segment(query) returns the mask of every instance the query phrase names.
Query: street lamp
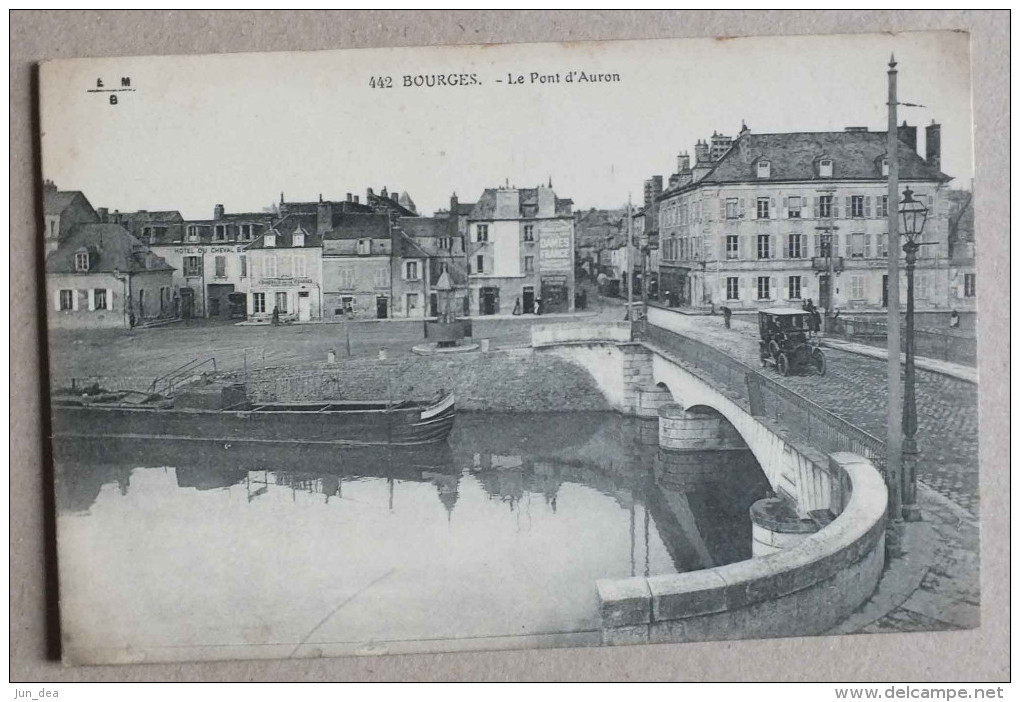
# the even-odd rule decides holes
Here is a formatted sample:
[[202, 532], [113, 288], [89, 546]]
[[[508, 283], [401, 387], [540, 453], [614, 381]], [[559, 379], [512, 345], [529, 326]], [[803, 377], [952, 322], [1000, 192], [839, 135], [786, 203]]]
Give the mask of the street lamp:
[[905, 241], [902, 246], [905, 256], [905, 265], [907, 277], [907, 299], [905, 349], [906, 360], [903, 417], [903, 430], [904, 436], [902, 448], [902, 506], [904, 519], [914, 522], [921, 517], [916, 502], [916, 468], [918, 453], [916, 441], [917, 421], [915, 386], [914, 341], [914, 273], [918, 249], [925, 243], [919, 242], [928, 214], [928, 208], [914, 197], [911, 189], [907, 187], [904, 191], [898, 209]]

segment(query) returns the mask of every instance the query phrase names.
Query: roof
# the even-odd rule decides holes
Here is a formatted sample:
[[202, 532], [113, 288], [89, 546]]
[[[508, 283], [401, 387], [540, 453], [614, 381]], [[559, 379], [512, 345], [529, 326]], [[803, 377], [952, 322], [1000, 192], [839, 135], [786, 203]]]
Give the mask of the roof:
[[408, 235], [412, 237], [446, 237], [451, 235], [449, 227], [451, 226], [448, 218], [444, 217], [402, 217], [398, 219], [397, 226]]
[[[886, 154], [887, 141], [886, 132], [843, 131], [839, 132], [799, 132], [772, 134], [744, 133], [733, 142], [733, 146], [712, 166], [710, 171], [700, 180], [666, 190], [658, 199], [681, 190], [695, 188], [703, 184], [722, 184], [726, 183], [863, 180], [882, 180], [882, 161]], [[899, 178], [904, 181], [916, 180], [947, 181], [952, 179], [930, 165], [907, 144], [898, 140]], [[821, 177], [818, 173], [817, 162], [824, 158], [833, 160], [833, 177]], [[770, 178], [757, 178], [756, 163], [763, 159], [770, 162]]]
[[404, 258], [429, 258], [430, 254], [412, 238], [403, 232], [400, 232], [401, 246], [400, 256]]
[[[396, 212], [399, 216], [412, 217], [417, 215], [416, 211], [397, 200], [402, 196], [397, 195], [397, 199], [393, 199], [392, 193], [385, 196], [379, 194], [373, 193], [367, 195], [366, 200], [367, 204], [372, 205], [383, 206]], [[413, 207], [413, 203], [405, 193], [404, 201]]]
[[124, 273], [135, 273], [147, 271], [171, 271], [175, 269], [153, 252], [119, 224], [103, 223], [99, 224], [81, 224], [74, 227], [66, 240], [46, 258], [46, 272], [61, 273], [75, 273], [74, 255], [84, 249], [96, 258], [90, 258], [90, 273], [110, 273], [117, 271]]
[[379, 238], [389, 239], [390, 235], [390, 221], [389, 216], [383, 213], [347, 213], [337, 219], [332, 230], [326, 233], [323, 238], [327, 240]]
[[135, 220], [153, 222], [184, 222], [183, 218], [178, 210], [169, 210], [165, 211], [148, 211], [120, 212], [108, 213], [108, 216], [117, 217], [123, 220]]
[[43, 204], [44, 214], [51, 215], [60, 215], [72, 202], [77, 196], [85, 197], [81, 191], [59, 191], [44, 189], [43, 196]]
[[[496, 208], [497, 192], [506, 189], [487, 188], [472, 209], [469, 218], [475, 220], [490, 220], [494, 218]], [[525, 188], [515, 189], [511, 188], [510, 192], [516, 190], [519, 196], [518, 219], [538, 218], [538, 194], [539, 188]], [[567, 216], [572, 216], [573, 199], [565, 198], [558, 198], [553, 193], [554, 205], [554, 216], [558, 217]]]
[[[315, 214], [299, 213], [301, 214], [289, 214], [259, 236], [246, 248], [251, 249], [281, 249], [294, 248], [293, 243], [294, 234], [298, 232], [304, 232], [304, 248], [321, 247], [322, 237], [316, 233], [316, 222], [317, 218]], [[266, 247], [264, 241], [266, 234], [275, 233], [276, 237], [276, 245], [272, 247]]]

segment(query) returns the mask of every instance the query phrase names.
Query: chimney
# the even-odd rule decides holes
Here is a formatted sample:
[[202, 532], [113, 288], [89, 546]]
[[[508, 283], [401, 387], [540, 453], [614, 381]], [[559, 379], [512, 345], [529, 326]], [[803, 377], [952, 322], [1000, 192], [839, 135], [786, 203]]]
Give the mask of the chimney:
[[353, 198], [352, 193], [348, 192], [346, 194], [346, 201], [349, 202], [353, 202]]
[[662, 176], [654, 176], [644, 182], [644, 206], [647, 209], [653, 206], [657, 197], [662, 194], [663, 186], [663, 180]]
[[383, 186], [382, 190], [381, 191], [381, 197], [385, 199], [388, 199], [388, 191], [386, 186]]
[[320, 235], [327, 233], [332, 229], [332, 207], [331, 203], [320, 201], [317, 205], [317, 210], [316, 233]]
[[216, 220], [223, 219], [225, 211], [224, 205], [220, 204], [216, 204], [214, 207], [214, 219]]
[[353, 196], [353, 201], [355, 204], [359, 204], [360, 202], [360, 196], [356, 195]]
[[455, 237], [459, 232], [459, 200], [457, 195], [454, 191], [450, 198], [450, 213], [447, 226], [449, 235]]
[[909, 126], [908, 125], [905, 119], [902, 124], [897, 129], [897, 134], [900, 141], [909, 146], [912, 151], [917, 152], [917, 127]]
[[711, 151], [710, 146], [707, 142], [699, 139], [695, 148], [695, 161], [699, 164], [708, 162], [710, 159], [710, 155]]
[[96, 209], [96, 211], [100, 222], [108, 222], [109, 212], [108, 208], [104, 207], [100, 207]]
[[941, 125], [936, 123], [932, 119], [932, 123], [926, 127], [926, 160], [929, 165], [936, 169], [941, 170]]
[[368, 203], [373, 195], [373, 190], [371, 187], [367, 188], [366, 203]]
[[399, 202], [399, 195], [398, 191], [395, 190], [391, 191], [390, 196], [393, 202]]

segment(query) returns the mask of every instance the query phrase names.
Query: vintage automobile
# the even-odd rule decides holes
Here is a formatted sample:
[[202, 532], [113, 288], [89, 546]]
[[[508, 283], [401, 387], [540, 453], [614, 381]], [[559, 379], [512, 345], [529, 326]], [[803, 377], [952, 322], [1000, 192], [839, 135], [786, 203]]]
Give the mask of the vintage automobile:
[[826, 359], [817, 342], [811, 336], [811, 313], [802, 309], [790, 308], [777, 308], [759, 311], [760, 359], [763, 367], [771, 365], [783, 376], [813, 368], [822, 376], [826, 371]]

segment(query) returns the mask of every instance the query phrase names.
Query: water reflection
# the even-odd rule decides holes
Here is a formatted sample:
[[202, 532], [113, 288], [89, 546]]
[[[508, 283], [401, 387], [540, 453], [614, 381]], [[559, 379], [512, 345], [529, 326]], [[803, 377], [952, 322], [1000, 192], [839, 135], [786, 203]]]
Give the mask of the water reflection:
[[[412, 449], [344, 449], [318, 444], [232, 443], [188, 441], [111, 439], [55, 440], [57, 504], [62, 513], [90, 513], [108, 484], [122, 497], [130, 498], [132, 476], [145, 467], [170, 466], [178, 488], [208, 491], [242, 488], [246, 503], [252, 504], [278, 490], [289, 494], [293, 504], [299, 492], [319, 496], [323, 504], [338, 503], [345, 499], [345, 486], [370, 482], [385, 485], [384, 509], [398, 511], [405, 484], [430, 484], [448, 522], [455, 520], [465, 483], [512, 513], [541, 504], [552, 515], [557, 514], [559, 497], [565, 486], [591, 490], [612, 501], [627, 516], [630, 574], [697, 570], [749, 558], [751, 537], [748, 507], [767, 492], [768, 484], [749, 451], [663, 452], [657, 446], [657, 423], [604, 413], [572, 413], [539, 415], [462, 413], [448, 443]], [[660, 544], [669, 561], [653, 567], [651, 553]], [[475, 509], [463, 508], [469, 520]]]

